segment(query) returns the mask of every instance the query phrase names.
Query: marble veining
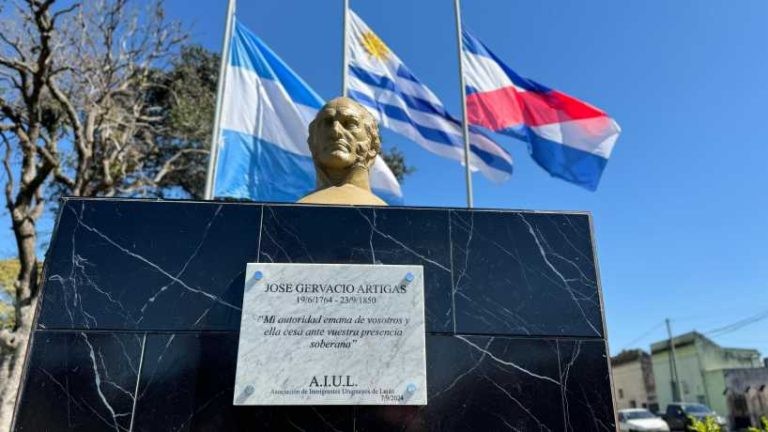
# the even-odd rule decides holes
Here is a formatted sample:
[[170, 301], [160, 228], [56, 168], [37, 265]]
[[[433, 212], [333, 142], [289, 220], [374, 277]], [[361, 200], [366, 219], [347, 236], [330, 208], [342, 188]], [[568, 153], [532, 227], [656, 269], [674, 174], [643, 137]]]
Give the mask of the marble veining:
[[[211, 323], [213, 328], [232, 328], [239, 319], [242, 294], [238, 286], [244, 276], [244, 269], [239, 262], [214, 256], [223, 236], [230, 227], [234, 215], [243, 225], [242, 210], [235, 207], [222, 205], [206, 205], [189, 218], [185, 206], [171, 205], [161, 209], [149, 209], [145, 227], [140, 224], [142, 218], [137, 216], [149, 203], [121, 202], [118, 209], [104, 209], [101, 201], [64, 201], [58, 227], [67, 231], [67, 235], [55, 235], [50, 253], [51, 259], [47, 268], [45, 284], [53, 288], [45, 290], [40, 325], [46, 328], [113, 328], [136, 329], [168, 326], [172, 328], [205, 327], [213, 309], [216, 321]], [[259, 234], [252, 231], [228, 242], [231, 251], [255, 258]], [[176, 317], [177, 325], [166, 319], [166, 309], [181, 299], [187, 304], [183, 316]], [[213, 265], [218, 272], [206, 274], [204, 265]], [[136, 242], [136, 235], [152, 235], [145, 241]], [[164, 323], [160, 326], [155, 325], [158, 320]], [[162, 217], [152, 213], [160, 211]]]
[[[67, 200], [63, 205], [48, 274], [40, 326], [46, 328], [82, 328], [145, 329], [158, 328], [237, 330], [239, 323], [245, 262], [405, 264], [422, 264], [430, 283], [426, 286], [427, 324], [428, 331], [491, 334], [501, 328], [505, 334], [601, 337], [602, 329], [598, 287], [587, 215], [436, 209], [361, 208], [123, 201], [111, 208], [103, 201]], [[172, 321], [163, 312], [181, 298], [187, 307]], [[117, 274], [131, 274], [138, 277], [127, 279]], [[137, 244], [135, 236], [149, 237]], [[104, 297], [97, 300], [89, 291]]]
[[428, 331], [451, 331], [453, 327], [450, 292], [452, 284], [450, 254], [447, 241], [448, 223], [447, 212], [440, 210], [428, 210], [416, 211], [394, 208], [358, 208], [291, 206], [265, 206], [259, 259], [264, 262], [297, 263], [339, 263], [362, 264], [423, 265], [425, 270], [425, 279], [430, 282], [425, 288], [426, 320]]
[[[603, 342], [592, 340], [535, 339], [506, 337], [427, 335], [429, 405], [421, 407], [389, 406], [240, 407], [232, 405], [238, 337], [236, 333], [197, 333], [149, 334], [126, 345], [131, 364], [137, 368], [136, 355], [143, 347], [143, 362], [136, 385], [134, 415], [127, 415], [134, 400], [104, 381], [106, 374], [99, 365], [102, 391], [115, 412], [118, 429], [114, 428], [110, 412], [101, 400], [92, 367], [78, 368], [80, 386], [73, 390], [73, 377], [68, 377], [71, 395], [70, 420], [58, 399], [64, 393], [67, 369], [52, 365], [50, 358], [39, 359], [48, 363], [33, 374], [40, 390], [33, 397], [47, 396], [45, 384], [51, 382], [48, 374], [61, 383], [56, 403], [43, 401], [41, 407], [54, 406], [45, 420], [33, 415], [36, 411], [31, 404], [23, 405], [20, 420], [27, 421], [27, 430], [39, 430], [43, 421], [58, 425], [73, 424], [71, 430], [126, 430], [132, 421], [134, 431], [154, 431], [253, 430], [255, 424], [264, 430], [414, 431], [471, 430], [573, 431], [614, 430], [612, 407], [604, 388], [609, 380]], [[97, 359], [103, 356], [105, 364], [112, 363], [109, 380], [122, 379], [117, 384], [125, 389], [138, 378], [130, 367], [118, 368], [119, 358], [124, 355], [111, 334], [88, 334]], [[73, 339], [77, 342], [83, 367], [90, 362], [90, 352], [81, 335], [55, 333], [52, 337]]]
[[[493, 329], [504, 328], [509, 334], [532, 335], [567, 335], [600, 337], [602, 333], [602, 320], [592, 247], [588, 235], [588, 218], [583, 215], [565, 215], [513, 213], [503, 219], [492, 213], [451, 210], [451, 217], [454, 275], [453, 298], [455, 313], [455, 332], [488, 333]], [[564, 230], [573, 231], [569, 236]], [[545, 320], [535, 318], [545, 316]], [[576, 241], [581, 243], [577, 248]]]
[[30, 355], [34, 363], [28, 368], [25, 385], [24, 403], [20, 405], [16, 420], [16, 430], [100, 430], [129, 431], [135, 402], [135, 387], [138, 380], [144, 336], [136, 334], [94, 333], [79, 332], [67, 333], [38, 332], [35, 337], [35, 343]]
[[[607, 431], [616, 430], [603, 324], [602, 305], [589, 216], [581, 213], [504, 211], [430, 208], [385, 208], [99, 199], [66, 199], [62, 203], [45, 265], [41, 301], [13, 426], [15, 431], [208, 431], [213, 430], [412, 431], [475, 430], [506, 431]], [[422, 265], [424, 280], [427, 406], [233, 406], [239, 338], [247, 262]]]

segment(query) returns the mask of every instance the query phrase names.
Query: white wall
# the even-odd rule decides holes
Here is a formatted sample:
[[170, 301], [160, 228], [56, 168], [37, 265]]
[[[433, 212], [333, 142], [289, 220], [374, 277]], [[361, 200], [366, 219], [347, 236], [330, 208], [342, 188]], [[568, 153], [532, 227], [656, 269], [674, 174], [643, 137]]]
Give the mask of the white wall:
[[639, 360], [612, 367], [613, 378], [616, 404], [618, 409], [632, 408], [630, 401], [635, 401], [635, 407], [640, 408], [649, 403], [647, 393], [643, 381], [641, 362]]

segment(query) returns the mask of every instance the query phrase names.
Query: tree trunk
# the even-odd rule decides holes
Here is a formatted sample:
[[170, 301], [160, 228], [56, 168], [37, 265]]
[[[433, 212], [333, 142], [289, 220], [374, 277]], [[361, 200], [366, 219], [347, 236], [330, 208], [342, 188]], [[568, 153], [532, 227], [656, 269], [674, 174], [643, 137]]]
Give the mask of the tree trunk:
[[[37, 267], [38, 269], [36, 254], [36, 221], [30, 216], [23, 217], [13, 217], [13, 228], [17, 243], [17, 249], [19, 253], [20, 269], [18, 278], [16, 284], [16, 327], [18, 328], [20, 324], [20, 311], [22, 307], [29, 305], [36, 296], [37, 288]], [[26, 215], [30, 212], [22, 212]]]
[[35, 313], [36, 301], [21, 308], [21, 325], [14, 332], [6, 331], [0, 332], [0, 431], [10, 431], [16, 397], [21, 385], [21, 377], [33, 319]]
[[15, 325], [12, 331], [3, 330], [0, 334], [0, 431], [10, 430], [16, 396], [21, 384], [21, 377], [36, 305], [38, 286], [36, 248], [36, 219], [27, 211], [21, 211], [17, 208], [12, 212], [13, 218], [13, 229], [19, 251], [20, 269], [16, 282]]

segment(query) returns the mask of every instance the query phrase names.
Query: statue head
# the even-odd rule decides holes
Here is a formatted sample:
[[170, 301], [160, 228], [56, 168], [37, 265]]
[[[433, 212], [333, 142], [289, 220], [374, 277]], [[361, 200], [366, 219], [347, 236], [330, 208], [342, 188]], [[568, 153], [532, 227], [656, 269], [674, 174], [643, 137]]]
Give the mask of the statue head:
[[317, 172], [317, 188], [321, 189], [338, 182], [338, 178], [345, 178], [353, 171], [362, 169], [368, 171], [373, 164], [381, 148], [381, 143], [376, 120], [362, 105], [346, 97], [338, 97], [326, 103], [320, 110], [309, 126], [308, 144], [314, 160]]

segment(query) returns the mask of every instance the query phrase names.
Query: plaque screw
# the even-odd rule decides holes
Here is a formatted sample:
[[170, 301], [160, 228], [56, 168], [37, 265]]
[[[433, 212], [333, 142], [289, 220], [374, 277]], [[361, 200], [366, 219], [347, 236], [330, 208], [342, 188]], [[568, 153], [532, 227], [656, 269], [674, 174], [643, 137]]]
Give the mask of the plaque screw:
[[413, 384], [409, 384], [406, 389], [408, 393], [412, 393], [415, 392], [416, 388], [417, 387]]
[[411, 272], [408, 272], [405, 277], [405, 280], [409, 282], [411, 282], [413, 281], [415, 277], [414, 276]]
[[249, 396], [254, 393], [255, 388], [251, 385], [249, 385], [245, 387], [244, 392], [245, 395]]
[[257, 280], [257, 281], [262, 279], [264, 275], [263, 274], [261, 271], [256, 271], [253, 276], [254, 279]]

